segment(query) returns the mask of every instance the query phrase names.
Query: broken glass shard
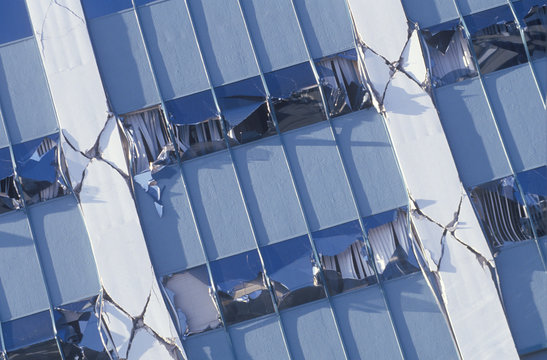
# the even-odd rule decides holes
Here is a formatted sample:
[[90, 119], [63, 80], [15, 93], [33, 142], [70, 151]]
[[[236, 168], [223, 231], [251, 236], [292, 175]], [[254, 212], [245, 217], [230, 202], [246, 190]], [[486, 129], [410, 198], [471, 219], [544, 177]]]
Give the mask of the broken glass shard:
[[20, 144], [14, 145], [13, 148], [17, 169], [17, 173], [21, 183], [24, 198], [27, 205], [66, 195], [69, 191], [63, 176], [66, 171], [66, 166], [63, 153], [59, 144], [59, 134], [56, 133], [42, 138], [33, 140]]
[[315, 78], [310, 64], [307, 62], [265, 74], [265, 79], [274, 105], [274, 109], [279, 126], [281, 132], [292, 130], [321, 121], [326, 120], [326, 115], [323, 106], [319, 86]]
[[14, 171], [9, 148], [0, 149], [0, 213], [2, 213], [21, 208], [21, 200], [15, 181]]
[[437, 87], [457, 82], [477, 75], [468, 40], [464, 37], [462, 25], [456, 20], [425, 29], [421, 32], [426, 46], [427, 61], [431, 76], [432, 86]]
[[341, 293], [356, 288], [368, 285], [377, 281], [372, 267], [370, 263], [371, 259], [365, 246], [360, 225], [358, 221], [354, 221], [312, 233], [314, 239], [324, 273], [330, 295]]
[[370, 95], [365, 86], [364, 76], [358, 67], [357, 52], [353, 49], [316, 60], [316, 67], [325, 96], [330, 116], [335, 117], [372, 106]]
[[388, 280], [419, 271], [419, 266], [415, 257], [412, 247], [408, 224], [407, 213], [405, 209], [397, 209], [368, 217], [364, 219], [365, 227], [370, 245], [373, 253], [377, 271], [384, 280]]
[[485, 234], [493, 248], [498, 248], [504, 245], [533, 238], [529, 220], [526, 215], [523, 201], [518, 190], [513, 176], [509, 176], [498, 180], [496, 180], [477, 186], [471, 190], [471, 198], [478, 216], [482, 223]]
[[199, 267], [173, 274], [163, 277], [162, 282], [170, 304], [172, 312], [176, 315], [175, 317], [177, 326], [183, 337], [203, 332], [220, 327], [222, 325], [218, 307], [215, 301], [207, 270], [205, 265]]
[[529, 215], [536, 230], [538, 238], [547, 235], [547, 165], [517, 174], [517, 178], [523, 191], [529, 211]]
[[264, 275], [264, 271], [262, 267], [258, 253], [255, 249], [247, 252], [236, 255], [215, 261], [211, 263], [211, 268], [214, 280], [216, 285], [218, 296], [221, 302], [224, 318], [227, 324], [231, 324], [243, 321], [274, 312], [272, 300]]
[[521, 26], [524, 32], [527, 45], [532, 60], [535, 60], [547, 56], [547, 4], [543, 1], [519, 1], [514, 3], [514, 7], [518, 17]]
[[474, 50], [481, 72], [485, 74], [527, 62], [526, 53], [519, 30], [512, 12], [509, 6], [505, 5], [499, 7], [470, 15], [465, 17], [464, 19], [470, 34]]
[[235, 145], [245, 143], [276, 134], [275, 126], [272, 121], [263, 85], [259, 76], [234, 83], [222, 86], [215, 89], [220, 108], [227, 125], [227, 133], [231, 144]]
[[226, 148], [221, 123], [220, 115], [216, 109], [214, 100], [211, 90], [201, 92], [166, 102], [170, 122], [174, 128], [176, 145], [181, 153], [183, 153], [182, 159], [188, 159], [221, 150]]
[[265, 264], [278, 305], [280, 310], [313, 301], [325, 297], [325, 293], [322, 282], [319, 265], [315, 261], [308, 236], [302, 236], [267, 246], [262, 248]]

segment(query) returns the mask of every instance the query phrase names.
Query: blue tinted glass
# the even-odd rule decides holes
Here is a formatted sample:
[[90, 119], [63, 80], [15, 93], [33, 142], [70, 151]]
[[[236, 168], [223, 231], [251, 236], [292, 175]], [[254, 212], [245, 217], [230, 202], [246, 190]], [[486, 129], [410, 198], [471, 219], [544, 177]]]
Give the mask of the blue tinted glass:
[[305, 88], [317, 85], [313, 72], [309, 63], [307, 62], [265, 74], [265, 78], [271, 97], [284, 98], [289, 97], [293, 93]]
[[319, 299], [325, 296], [319, 269], [314, 260], [312, 251], [308, 236], [301, 236], [296, 238], [271, 245], [262, 248], [262, 252], [266, 266], [277, 300], [280, 309], [296, 306], [301, 304]]
[[547, 235], [547, 166], [541, 167], [517, 174], [517, 178], [520, 184], [526, 198], [526, 203], [529, 209], [531, 219], [536, 229], [538, 238]]
[[82, 2], [86, 17], [89, 19], [95, 18], [114, 13], [125, 9], [132, 8], [132, 4], [131, 0], [82, 0]]
[[13, 350], [54, 338], [52, 323], [50, 315], [48, 311], [39, 313], [2, 323], [2, 329], [4, 336], [5, 345], [7, 350]]
[[137, 6], [144, 5], [151, 2], [156, 1], [154, 0], [135, 0], [135, 5]]
[[547, 55], [547, 46], [546, 42], [547, 36], [547, 1], [521, 1], [513, 3], [521, 25], [526, 35], [527, 46], [532, 59], [538, 59]]
[[32, 34], [32, 28], [28, 14], [26, 9], [25, 0], [9, 0], [0, 2], [0, 44], [31, 36]]
[[215, 105], [213, 96], [211, 90], [207, 90], [202, 92], [180, 98], [166, 102], [167, 111], [169, 115], [169, 120], [174, 124], [186, 125], [197, 124], [210, 119], [218, 117], [218, 114]]
[[10, 152], [9, 148], [2, 148], [4, 149], [0, 149], [0, 179], [3, 179], [9, 176], [12, 176], [14, 172], [13, 169], [13, 165], [11, 159]]

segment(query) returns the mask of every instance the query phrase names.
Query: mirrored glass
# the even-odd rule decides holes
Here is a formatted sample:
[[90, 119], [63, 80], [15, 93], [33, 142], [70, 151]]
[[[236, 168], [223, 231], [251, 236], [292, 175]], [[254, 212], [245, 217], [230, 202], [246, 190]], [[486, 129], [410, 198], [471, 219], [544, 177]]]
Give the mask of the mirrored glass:
[[322, 282], [319, 268], [314, 259], [308, 236], [301, 236], [296, 238], [270, 245], [262, 248], [262, 253], [264, 258], [265, 264], [278, 305], [279, 310], [299, 305], [325, 297], [325, 293]]
[[0, 44], [1, 44], [32, 36], [33, 34], [29, 16], [26, 9], [25, 1], [23, 0], [0, 1]]
[[254, 250], [239, 254], [212, 262], [211, 267], [213, 277], [222, 306], [223, 315], [227, 324], [231, 324], [243, 321], [274, 312], [271, 295], [265, 280], [264, 273], [257, 250]]
[[321, 121], [326, 120], [326, 115], [323, 106], [320, 92], [310, 64], [307, 62], [265, 74], [265, 79], [274, 105], [274, 109], [281, 133], [282, 132], [295, 129]]
[[369, 256], [364, 241], [360, 225], [358, 221], [353, 221], [316, 232], [312, 234], [320, 259], [326, 282], [328, 287], [329, 293], [333, 295], [356, 288], [368, 285], [376, 282], [376, 279], [373, 268], [369, 262], [371, 258]]
[[493, 181], [477, 186], [471, 190], [471, 198], [476, 211], [482, 223], [485, 234], [493, 248], [498, 248], [504, 245], [533, 238], [533, 235], [529, 225], [529, 220], [526, 215], [524, 204], [518, 190], [513, 176], [508, 177]]
[[504, 5], [499, 7], [470, 15], [464, 18], [471, 37], [474, 50], [481, 72], [485, 74], [527, 62], [527, 58], [521, 36], [512, 12], [508, 5]]
[[51, 317], [49, 311], [44, 311], [39, 313], [8, 321], [2, 323], [3, 340], [7, 351], [23, 348], [46, 341], [54, 338], [54, 334]]
[[514, 7], [525, 35], [527, 45], [531, 58], [535, 60], [547, 56], [547, 3], [544, 1], [535, 0], [537, 1], [519, 1], [514, 3]]
[[45, 342], [44, 342], [13, 351], [8, 351], [8, 359], [11, 360], [62, 360], [57, 344], [55, 340], [50, 340]]
[[315, 61], [316, 67], [325, 96], [330, 116], [334, 117], [367, 108], [372, 105], [370, 95], [365, 86], [364, 74], [360, 70], [358, 65], [356, 49], [352, 49], [344, 52], [322, 58]]
[[409, 231], [407, 213], [405, 209], [398, 209], [371, 216], [364, 219], [365, 228], [367, 232], [368, 239], [374, 255], [374, 259], [378, 273], [384, 280], [388, 280], [419, 271], [419, 267], [412, 246], [412, 240], [409, 235]]
[[14, 171], [9, 148], [0, 149], [0, 214], [9, 211], [19, 209], [21, 206], [21, 200], [15, 181]]
[[457, 82], [477, 75], [468, 40], [464, 36], [463, 28], [458, 21], [452, 21], [420, 31], [427, 49], [425, 53], [433, 87], [437, 87]]
[[184, 338], [191, 335], [203, 332], [220, 327], [222, 325], [219, 310], [215, 300], [213, 290], [210, 283], [206, 265], [163, 277], [162, 282], [163, 286], [168, 298], [170, 307], [175, 316], [176, 322], [180, 332]]
[[523, 191], [531, 218], [536, 230], [538, 237], [547, 236], [547, 166], [543, 166], [538, 168], [516, 174]]
[[63, 177], [63, 173], [66, 173], [66, 166], [63, 154], [59, 145], [59, 134], [56, 133], [42, 138], [33, 140], [13, 146], [14, 155], [16, 162], [18, 176], [21, 183], [24, 198], [27, 205], [44, 201], [68, 194], [69, 190]]
[[235, 145], [245, 143], [276, 134], [275, 127], [272, 120], [266, 99], [266, 95], [260, 77], [255, 77], [234, 83], [216, 88], [215, 91], [223, 116], [226, 121], [227, 131], [230, 142], [230, 144]]
[[132, 8], [132, 0], [82, 0], [83, 8], [87, 19], [91, 19], [99, 17], [121, 11], [127, 9]]
[[220, 121], [220, 116], [216, 109], [214, 100], [211, 90], [205, 91], [169, 101], [166, 104], [169, 120], [173, 126], [175, 134], [175, 141], [179, 151], [183, 153], [182, 160], [187, 159], [221, 150], [226, 148], [224, 137]]

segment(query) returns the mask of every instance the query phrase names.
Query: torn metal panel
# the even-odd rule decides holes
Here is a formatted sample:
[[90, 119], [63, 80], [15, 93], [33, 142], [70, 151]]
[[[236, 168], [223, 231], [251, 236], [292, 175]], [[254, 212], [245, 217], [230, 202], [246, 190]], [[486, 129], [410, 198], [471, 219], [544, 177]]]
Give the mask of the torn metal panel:
[[139, 330], [134, 334], [132, 345], [127, 356], [127, 360], [143, 360], [174, 359], [179, 359], [176, 350], [171, 346], [167, 346], [163, 343], [149, 330], [144, 328]]
[[126, 358], [130, 343], [133, 327], [133, 319], [116, 306], [109, 301], [105, 300], [102, 306], [102, 311], [100, 314], [102, 322], [101, 326], [104, 326], [112, 340], [115, 347], [116, 353], [119, 358]]
[[358, 37], [360, 42], [384, 58], [390, 63], [398, 62], [408, 38], [409, 34], [406, 16], [399, 0], [383, 0], [380, 7], [375, 0], [348, 0], [350, 6]]
[[422, 85], [425, 81], [427, 76], [427, 71], [425, 65], [420, 42], [417, 28], [412, 33], [407, 43], [401, 56], [401, 61], [399, 66], [417, 82]]
[[[27, 4], [46, 72], [66, 146], [72, 148], [69, 157], [68, 173], [72, 182], [77, 184], [82, 212], [92, 246], [101, 283], [109, 301], [116, 304], [108, 307], [108, 321], [121, 327], [113, 344], [119, 350], [128, 350], [130, 342], [123, 329], [133, 325], [133, 319], [144, 318], [143, 310], [150, 309], [147, 323], [154, 327], [153, 332], [165, 338], [165, 342], [174, 345], [182, 355], [183, 351], [162, 298], [153, 294], [160, 294], [158, 285], [150, 260], [129, 185], [128, 171], [119, 133], [116, 129], [116, 122], [109, 112], [99, 73], [88, 34], [80, 2], [60, 0], [43, 1], [39, 0], [28, 0]], [[126, 321], [131, 318], [131, 325]], [[115, 337], [111, 330], [110, 335]]]

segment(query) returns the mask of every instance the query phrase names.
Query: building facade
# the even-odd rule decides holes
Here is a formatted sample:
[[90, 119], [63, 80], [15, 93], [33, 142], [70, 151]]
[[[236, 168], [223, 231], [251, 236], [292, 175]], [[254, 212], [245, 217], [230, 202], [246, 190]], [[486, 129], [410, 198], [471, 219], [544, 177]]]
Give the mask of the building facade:
[[0, 210], [0, 355], [6, 359], [540, 359], [547, 358], [547, 13], [545, 0], [208, 0], [0, 0]]

